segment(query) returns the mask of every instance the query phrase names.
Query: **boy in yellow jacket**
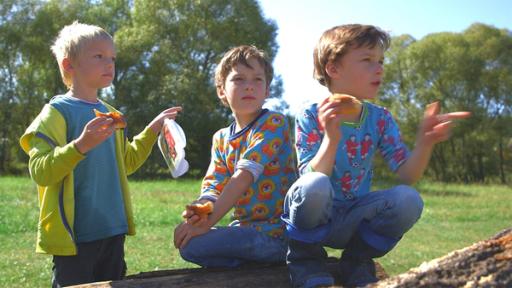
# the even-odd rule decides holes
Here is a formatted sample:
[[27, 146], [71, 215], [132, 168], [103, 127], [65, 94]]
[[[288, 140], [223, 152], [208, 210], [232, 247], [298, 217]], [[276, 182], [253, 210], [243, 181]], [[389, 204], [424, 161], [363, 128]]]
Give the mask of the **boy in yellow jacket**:
[[36, 252], [53, 255], [53, 287], [108, 280], [117, 280], [123, 278], [126, 272], [126, 264], [124, 260], [124, 235], [135, 235], [131, 202], [128, 187], [127, 175], [136, 171], [148, 157], [163, 123], [166, 118], [174, 119], [181, 108], [177, 107], [166, 109], [151, 121], [145, 129], [130, 142], [126, 138], [124, 129], [120, 129], [112, 118], [104, 116], [96, 117], [94, 111], [120, 113], [97, 97], [98, 90], [110, 85], [114, 77], [116, 53], [112, 37], [100, 27], [75, 22], [61, 30], [52, 48], [60, 69], [63, 81], [70, 90], [65, 94], [53, 97], [28, 128], [20, 140], [21, 147], [30, 156], [29, 167], [31, 177], [37, 183], [40, 208]]

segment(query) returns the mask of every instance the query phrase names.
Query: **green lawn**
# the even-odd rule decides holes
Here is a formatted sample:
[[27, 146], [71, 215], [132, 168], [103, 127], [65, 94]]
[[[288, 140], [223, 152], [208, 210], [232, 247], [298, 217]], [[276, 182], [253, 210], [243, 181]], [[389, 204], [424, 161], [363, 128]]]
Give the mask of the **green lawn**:
[[[420, 220], [392, 252], [378, 260], [390, 275], [398, 274], [427, 261], [491, 236], [501, 230], [512, 226], [512, 187], [493, 185], [473, 185], [430, 183], [423, 182], [417, 186], [425, 201], [424, 213]], [[184, 205], [196, 197], [200, 186], [200, 181], [188, 180], [170, 180], [164, 181], [130, 182], [138, 234], [126, 241], [126, 259], [128, 266], [128, 275], [144, 271], [191, 267], [195, 266], [184, 262], [171, 244], [174, 226], [181, 220], [180, 215]], [[51, 257], [35, 254], [36, 223], [38, 214], [36, 187], [28, 178], [0, 177], [0, 242], [2, 246], [0, 253], [0, 287], [50, 287]], [[339, 251], [329, 250], [329, 256], [339, 256]]]

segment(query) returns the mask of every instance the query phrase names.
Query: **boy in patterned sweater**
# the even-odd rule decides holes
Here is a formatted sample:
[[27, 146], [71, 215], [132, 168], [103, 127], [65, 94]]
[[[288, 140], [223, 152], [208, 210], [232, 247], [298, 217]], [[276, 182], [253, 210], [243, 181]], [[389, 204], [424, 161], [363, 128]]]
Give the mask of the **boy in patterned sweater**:
[[[253, 46], [240, 46], [227, 51], [217, 68], [215, 78], [218, 98], [232, 110], [235, 121], [229, 126], [218, 131], [213, 137], [211, 163], [202, 184], [202, 194], [195, 203], [214, 202], [212, 213], [205, 218], [199, 217], [188, 205], [183, 213], [185, 221], [176, 227], [174, 234], [174, 244], [184, 259], [205, 267], [235, 267], [247, 262], [284, 262], [287, 248], [283, 233], [284, 225], [281, 219], [284, 197], [289, 187], [296, 179], [296, 165], [290, 135], [290, 129], [285, 115], [261, 108], [269, 94], [269, 88], [273, 75], [273, 70], [264, 53]], [[235, 208], [232, 217], [234, 221], [228, 227], [213, 227], [231, 208]]]
[[[384, 52], [389, 46], [389, 35], [374, 26], [354, 24], [334, 27], [324, 32], [314, 52], [314, 77], [333, 94], [319, 102], [308, 106], [296, 117], [296, 145], [301, 177], [293, 184], [285, 198], [283, 219], [286, 223], [289, 239], [289, 251], [286, 258], [294, 287], [312, 287], [333, 285], [333, 277], [326, 271], [324, 246], [344, 250], [340, 260], [341, 280], [344, 286], [362, 286], [377, 281], [373, 259], [389, 252], [420, 217], [424, 205], [417, 191], [409, 185], [418, 180], [427, 166], [434, 145], [449, 138], [452, 119], [468, 117], [469, 113], [463, 112], [440, 114], [438, 103], [428, 106], [418, 132], [415, 149], [411, 153], [401, 139], [399, 128], [388, 110], [366, 101], [376, 97], [383, 75]], [[372, 158], [378, 150], [403, 184], [384, 190], [371, 192], [372, 170]]]

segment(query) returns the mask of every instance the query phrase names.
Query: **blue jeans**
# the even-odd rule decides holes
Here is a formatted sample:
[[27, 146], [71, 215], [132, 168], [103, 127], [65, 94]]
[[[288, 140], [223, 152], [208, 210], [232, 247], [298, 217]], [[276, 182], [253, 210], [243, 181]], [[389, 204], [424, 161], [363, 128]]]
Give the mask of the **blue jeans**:
[[197, 264], [203, 267], [236, 267], [246, 263], [254, 262], [263, 263], [284, 263], [287, 249], [287, 241], [278, 238], [274, 238], [251, 227], [241, 227], [236, 224], [225, 227], [214, 227], [208, 233], [192, 238], [184, 248], [180, 249], [180, 254], [184, 260]]
[[290, 239], [287, 260], [293, 286], [305, 286], [312, 280], [330, 277], [325, 269], [323, 262], [327, 255], [323, 247], [326, 246], [342, 250], [356, 234], [370, 246], [381, 252], [379, 256], [389, 252], [401, 238], [403, 234], [409, 230], [420, 217], [423, 209], [423, 202], [417, 191], [410, 186], [400, 185], [387, 190], [376, 191], [367, 194], [352, 201], [341, 202], [333, 201], [334, 191], [327, 176], [316, 171], [302, 175], [292, 186], [285, 197], [283, 219], [287, 224], [288, 235]]

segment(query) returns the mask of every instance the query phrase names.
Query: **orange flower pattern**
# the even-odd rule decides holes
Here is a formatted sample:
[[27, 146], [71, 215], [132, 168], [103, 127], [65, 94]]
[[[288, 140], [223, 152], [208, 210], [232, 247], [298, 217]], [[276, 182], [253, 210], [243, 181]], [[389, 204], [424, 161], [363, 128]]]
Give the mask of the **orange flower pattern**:
[[297, 178], [297, 173], [294, 152], [290, 137], [290, 128], [285, 116], [279, 113], [264, 110], [260, 116], [247, 127], [238, 132], [234, 133], [233, 124], [218, 131], [213, 138], [211, 163], [202, 185], [202, 198], [217, 199], [236, 169], [238, 161], [243, 160], [263, 166], [263, 171], [259, 177], [240, 198], [235, 205], [232, 220], [239, 220], [242, 226], [250, 226], [273, 237], [282, 237], [284, 225], [280, 219], [282, 213], [284, 196], [289, 187]]

